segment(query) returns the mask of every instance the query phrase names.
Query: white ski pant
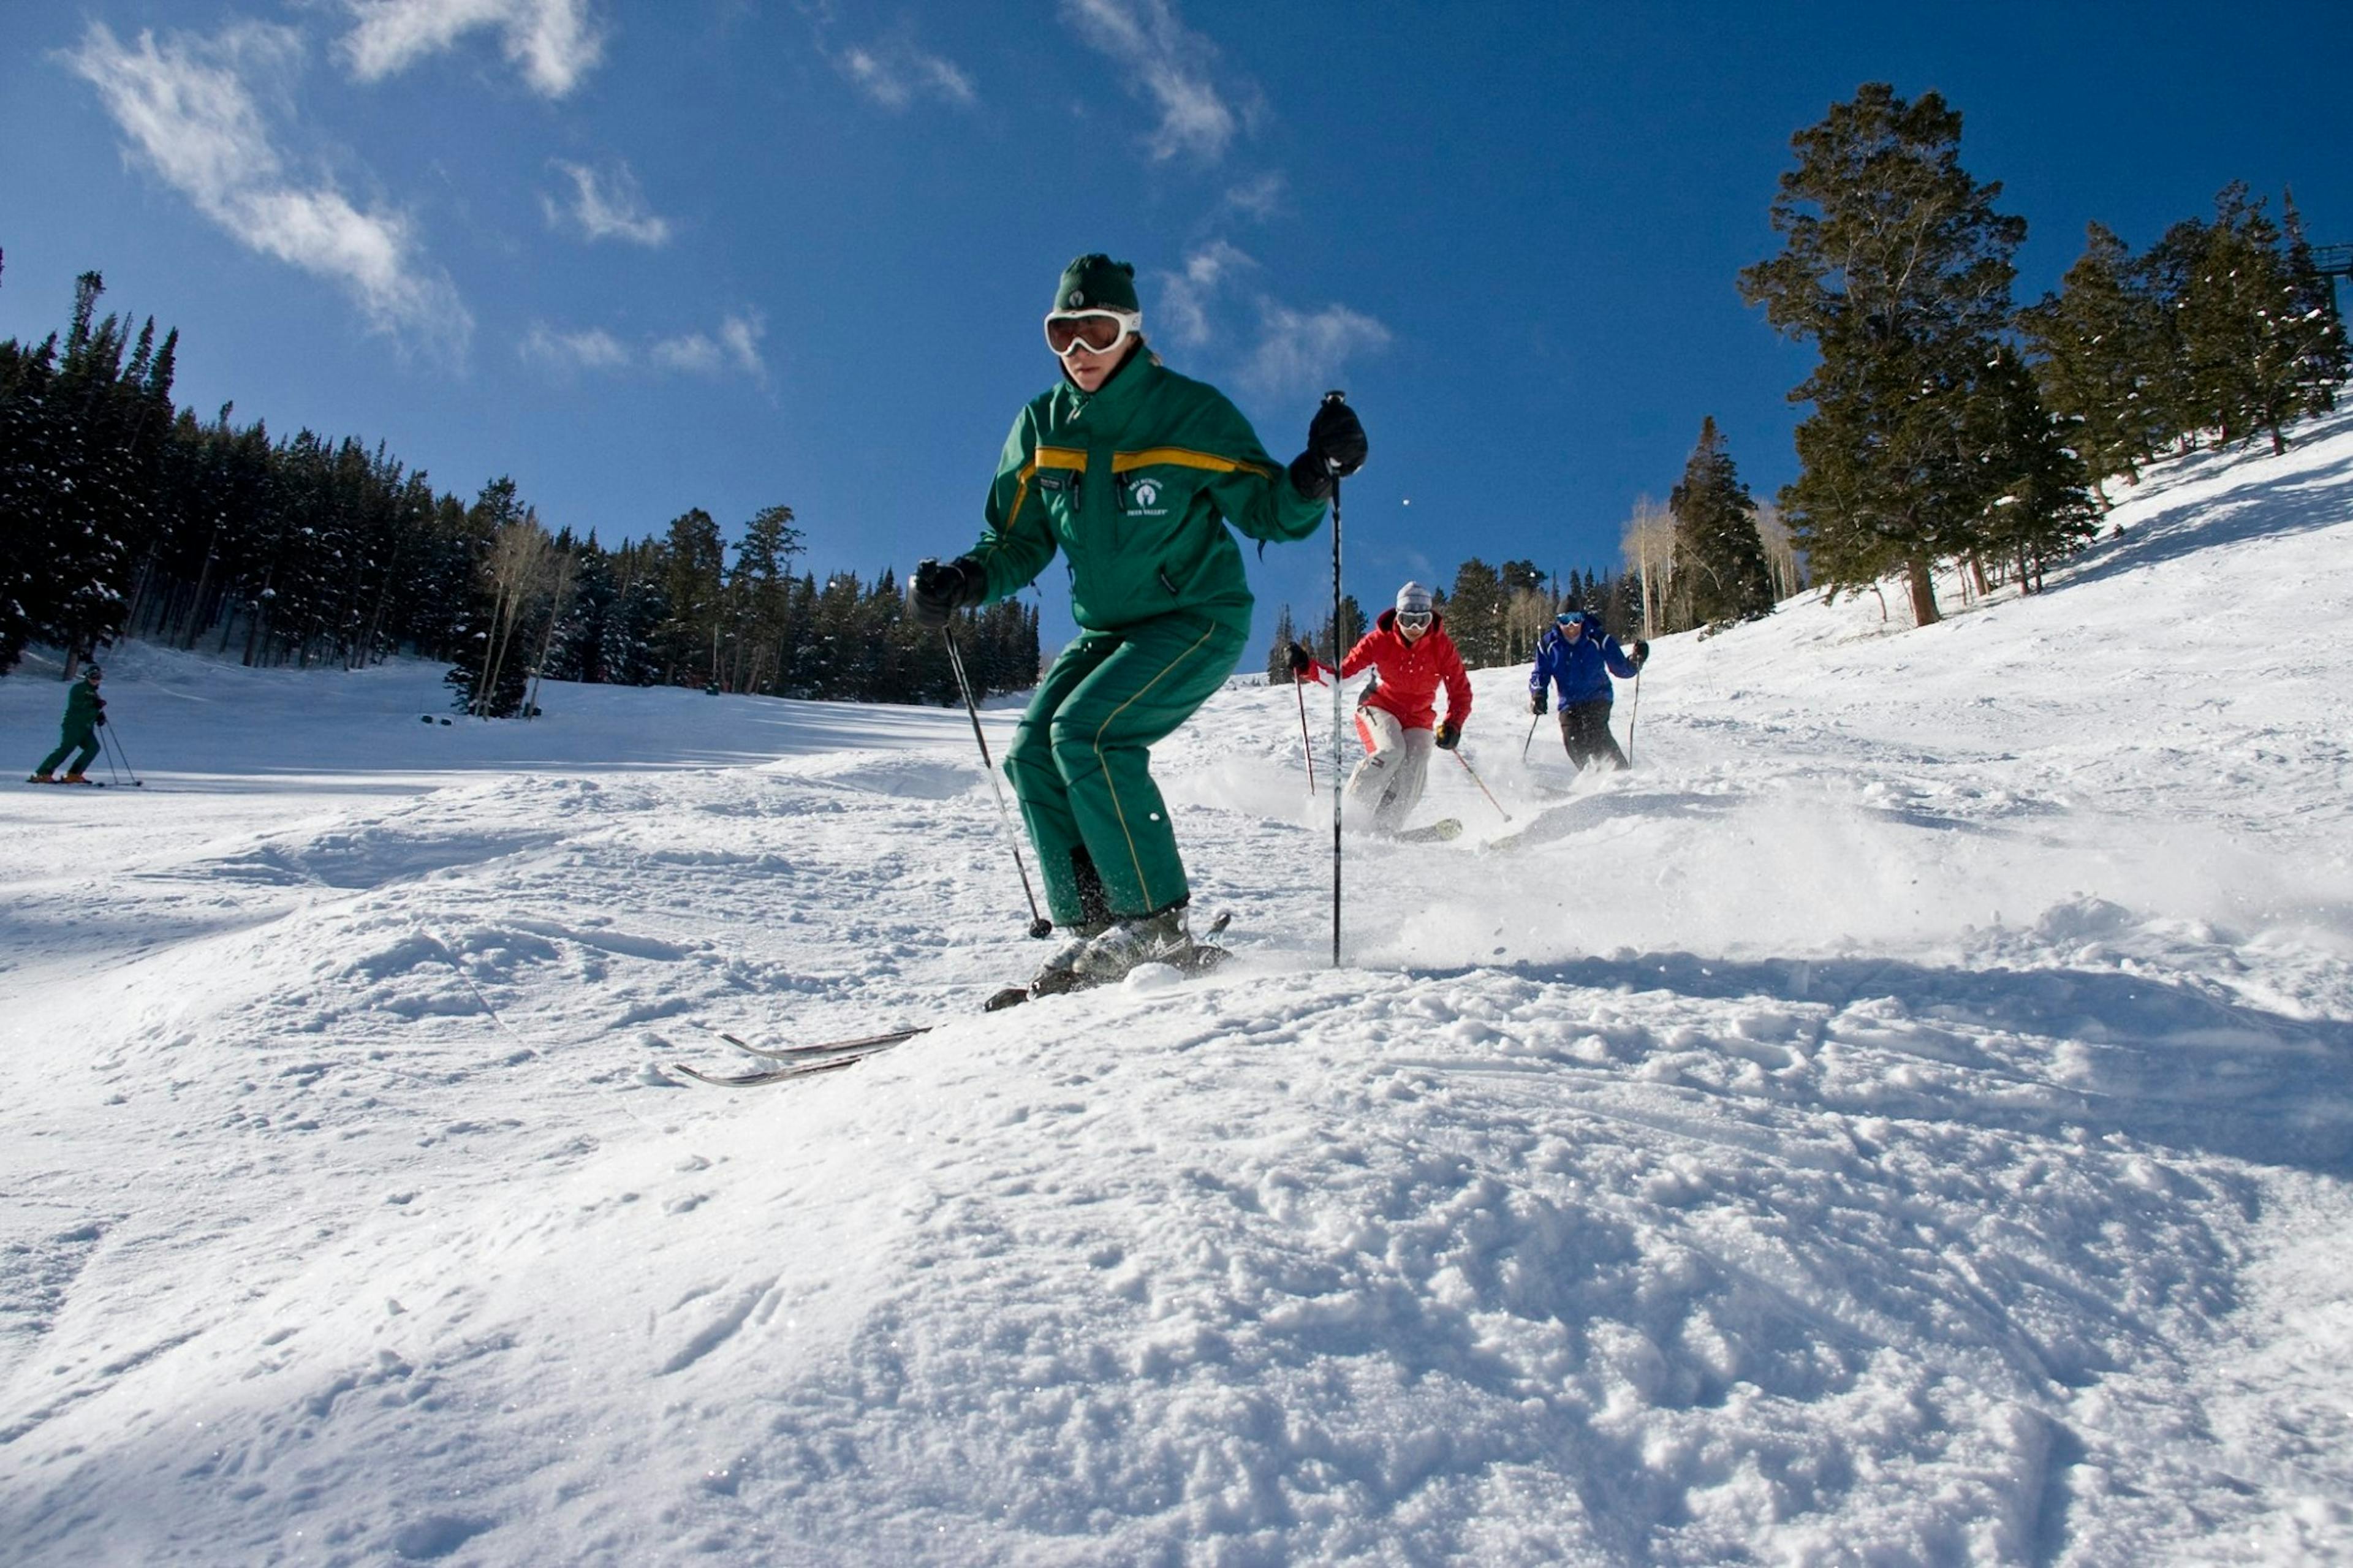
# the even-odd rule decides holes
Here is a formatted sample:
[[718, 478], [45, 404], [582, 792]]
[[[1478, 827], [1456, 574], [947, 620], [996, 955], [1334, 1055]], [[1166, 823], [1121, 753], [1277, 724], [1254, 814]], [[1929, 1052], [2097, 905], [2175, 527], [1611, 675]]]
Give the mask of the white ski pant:
[[1398, 832], [1421, 798], [1435, 740], [1433, 730], [1405, 728], [1396, 716], [1384, 710], [1368, 706], [1356, 709], [1356, 728], [1367, 752], [1350, 776], [1347, 788], [1351, 803], [1371, 811], [1373, 830], [1383, 833]]

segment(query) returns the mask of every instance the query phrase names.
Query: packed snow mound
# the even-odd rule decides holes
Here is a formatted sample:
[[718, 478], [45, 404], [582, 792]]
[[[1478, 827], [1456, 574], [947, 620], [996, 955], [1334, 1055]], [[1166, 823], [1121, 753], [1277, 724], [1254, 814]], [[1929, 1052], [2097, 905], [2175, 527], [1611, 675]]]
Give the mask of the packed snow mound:
[[[1720, 637], [1666, 638], [1616, 715], [1637, 771], [1573, 779], [1516, 670], [1480, 671], [1462, 766], [1438, 758], [1423, 815], [1470, 825], [1451, 845], [1347, 839], [1346, 968], [1329, 967], [1329, 797], [1308, 795], [1293, 693], [1239, 680], [1157, 752], [1203, 910], [1232, 910], [1235, 961], [1202, 982], [1148, 968], [1120, 986], [984, 1016], [977, 1000], [1039, 961], [997, 809], [963, 713], [561, 687], [534, 723], [441, 725], [438, 669], [263, 673], [139, 647], [109, 657], [109, 692], [147, 787], [6, 795], [0, 933], [0, 1563], [1712, 1563], [2313, 1561], [2353, 1555], [2353, 1313], [2339, 1264], [2353, 1218], [2353, 884], [2339, 697], [2353, 678], [2353, 422], [2309, 427], [2287, 456], [2204, 455], [2153, 471], [2046, 595], [1996, 594], [1924, 630], [1883, 624], [1875, 597], [1807, 598]], [[795, 1044], [907, 1024], [934, 1027], [846, 1071], [735, 1095], [673, 1071], [754, 1067], [719, 1037]], [[0, 722], [37, 756], [63, 697], [37, 664], [0, 684]], [[1329, 694], [1308, 694], [1318, 782], [1329, 781]]]

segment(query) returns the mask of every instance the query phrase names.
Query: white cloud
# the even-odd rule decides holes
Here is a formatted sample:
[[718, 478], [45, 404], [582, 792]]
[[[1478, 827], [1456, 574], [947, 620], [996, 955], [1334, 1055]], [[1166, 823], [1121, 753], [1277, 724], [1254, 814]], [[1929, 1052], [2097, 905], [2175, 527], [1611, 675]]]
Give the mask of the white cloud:
[[715, 331], [691, 331], [649, 340], [639, 353], [602, 327], [566, 331], [535, 321], [517, 345], [522, 358], [562, 373], [628, 371], [642, 365], [659, 371], [709, 376], [737, 371], [765, 386], [768, 373], [759, 347], [765, 331], [765, 317], [754, 309], [725, 316]]
[[605, 36], [591, 13], [591, 0], [343, 0], [354, 24], [341, 46], [354, 76], [370, 82], [402, 71], [424, 58], [450, 49], [466, 34], [486, 28], [498, 30], [506, 58], [519, 67], [531, 88], [547, 98], [562, 98], [573, 91], [601, 58]]
[[732, 366], [764, 383], [767, 373], [757, 346], [765, 332], [765, 321], [758, 311], [725, 317], [716, 335], [697, 331], [659, 340], [651, 347], [650, 358], [662, 367], [689, 374], [716, 375]]
[[1183, 346], [1200, 346], [1215, 336], [1210, 312], [1219, 292], [1237, 275], [1258, 266], [1254, 259], [1227, 241], [1219, 238], [1190, 254], [1182, 272], [1157, 274], [1158, 294], [1154, 316], [1169, 321], [1172, 339]]
[[243, 245], [339, 284], [357, 301], [371, 327], [406, 342], [422, 341], [461, 356], [473, 321], [447, 277], [424, 260], [410, 218], [396, 210], [361, 211], [330, 184], [305, 185], [290, 177], [248, 80], [285, 76], [301, 58], [300, 36], [283, 27], [241, 23], [209, 41], [174, 34], [161, 47], [148, 31], [127, 47], [101, 23], [91, 23], [79, 47], [64, 57], [70, 68], [91, 83], [128, 142], [131, 153]]
[[765, 382], [766, 369], [759, 352], [758, 344], [765, 331], [764, 317], [755, 310], [743, 316], [730, 316], [722, 322], [720, 342], [738, 368], [755, 379]]
[[907, 109], [918, 97], [931, 97], [959, 107], [968, 107], [977, 102], [977, 93], [969, 75], [947, 58], [923, 51], [903, 37], [870, 47], [850, 47], [831, 57], [836, 68], [877, 103], [895, 110]]
[[1223, 198], [1227, 207], [1245, 213], [1263, 222], [1271, 218], [1279, 208], [1287, 190], [1287, 177], [1278, 171], [1270, 171], [1227, 191]]
[[1349, 358], [1386, 347], [1392, 339], [1389, 331], [1375, 319], [1335, 303], [1308, 314], [1270, 300], [1261, 301], [1261, 339], [1240, 375], [1244, 384], [1263, 394], [1315, 391], [1334, 384]]
[[1218, 48], [1207, 37], [1184, 26], [1169, 0], [1063, 0], [1063, 14], [1086, 42], [1126, 69], [1131, 90], [1152, 100], [1162, 116], [1149, 143], [1155, 158], [1166, 159], [1183, 152], [1214, 163], [1257, 112], [1256, 91], [1240, 83], [1243, 102], [1239, 110], [1219, 89], [1217, 79]]
[[534, 321], [519, 346], [522, 358], [563, 370], [612, 371], [628, 368], [635, 360], [630, 351], [609, 332], [598, 327], [576, 331], [561, 331]]
[[542, 195], [543, 206], [552, 226], [560, 225], [567, 216], [592, 241], [615, 237], [651, 248], [665, 246], [672, 233], [668, 220], [649, 211], [640, 187], [625, 163], [602, 175], [595, 169], [557, 160], [552, 165], [569, 178], [575, 188], [568, 212], [554, 198]]

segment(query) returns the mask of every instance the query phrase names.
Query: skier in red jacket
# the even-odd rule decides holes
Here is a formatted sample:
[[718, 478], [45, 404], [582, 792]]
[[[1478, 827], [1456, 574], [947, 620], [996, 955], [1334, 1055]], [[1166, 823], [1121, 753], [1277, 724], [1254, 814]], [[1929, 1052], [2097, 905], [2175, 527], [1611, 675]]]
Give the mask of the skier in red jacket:
[[[1359, 700], [1356, 725], [1367, 754], [1349, 777], [1349, 797], [1371, 809], [1376, 832], [1397, 833], [1421, 796], [1432, 749], [1454, 749], [1472, 705], [1471, 687], [1459, 654], [1434, 611], [1430, 589], [1410, 581], [1399, 590], [1395, 604], [1344, 657], [1337, 674], [1344, 679], [1372, 667], [1377, 679]], [[1324, 682], [1333, 672], [1295, 641], [1289, 651], [1294, 679]], [[1438, 721], [1434, 700], [1442, 683], [1447, 697], [1447, 718]]]

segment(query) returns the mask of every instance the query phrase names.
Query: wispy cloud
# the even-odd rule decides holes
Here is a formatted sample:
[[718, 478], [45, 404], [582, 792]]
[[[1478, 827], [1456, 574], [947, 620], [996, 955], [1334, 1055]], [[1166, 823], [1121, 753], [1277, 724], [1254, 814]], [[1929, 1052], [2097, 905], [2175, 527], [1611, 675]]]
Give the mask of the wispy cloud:
[[572, 223], [590, 240], [617, 239], [657, 248], [668, 243], [672, 231], [669, 220], [650, 212], [638, 184], [625, 163], [603, 174], [589, 167], [556, 160], [552, 165], [569, 179], [575, 188], [568, 205], [543, 194], [541, 205], [552, 227]]
[[609, 371], [626, 369], [634, 362], [630, 351], [609, 332], [598, 327], [576, 331], [562, 331], [535, 321], [520, 342], [519, 351], [522, 358], [562, 371]]
[[765, 386], [769, 374], [759, 346], [765, 333], [765, 317], [755, 310], [725, 315], [714, 331], [697, 331], [650, 339], [638, 351], [601, 327], [567, 331], [535, 321], [517, 344], [520, 357], [562, 374], [625, 372], [642, 367], [658, 371], [708, 376], [737, 372]]
[[1279, 171], [1270, 171], [1226, 191], [1223, 200], [1227, 208], [1246, 214], [1262, 222], [1271, 219], [1280, 207], [1287, 192], [1287, 178]]
[[708, 375], [719, 374], [732, 367], [765, 384], [767, 372], [758, 346], [765, 331], [765, 318], [756, 310], [725, 317], [715, 335], [698, 331], [658, 340], [649, 350], [652, 362], [670, 370]]
[[[1149, 144], [1154, 156], [1164, 160], [1183, 153], [1214, 163], [1258, 114], [1257, 92], [1246, 83], [1228, 79], [1228, 90], [1219, 89], [1217, 47], [1205, 36], [1185, 26], [1169, 0], [1063, 0], [1063, 13], [1082, 39], [1124, 68], [1131, 91], [1152, 101], [1161, 115]], [[1229, 89], [1240, 99], [1239, 106], [1228, 95]]]
[[161, 45], [145, 30], [127, 47], [104, 24], [92, 22], [79, 47], [63, 57], [71, 69], [90, 82], [127, 140], [127, 152], [243, 245], [339, 284], [356, 300], [370, 326], [406, 342], [423, 342], [461, 357], [474, 324], [451, 282], [423, 258], [412, 220], [384, 207], [363, 212], [329, 183], [304, 184], [289, 174], [250, 84], [280, 82], [299, 65], [302, 51], [300, 35], [283, 27], [245, 22], [209, 40], [173, 34]]
[[[1392, 341], [1388, 329], [1370, 316], [1336, 303], [1311, 311], [1301, 310], [1269, 295], [1260, 285], [1261, 269], [1256, 259], [1226, 239], [1215, 238], [1187, 254], [1181, 269], [1155, 271], [1148, 318], [1166, 326], [1166, 336], [1177, 346], [1201, 348], [1229, 338], [1249, 342], [1235, 373], [1240, 384], [1260, 395], [1285, 394], [1331, 385], [1349, 359], [1383, 349]], [[1255, 333], [1242, 325], [1255, 310]]]
[[970, 76], [954, 62], [919, 47], [903, 36], [869, 46], [851, 46], [829, 56], [836, 68], [874, 101], [895, 111], [907, 109], [919, 98], [931, 98], [958, 107], [970, 107], [977, 101], [977, 93]]
[[1261, 301], [1260, 339], [1240, 374], [1244, 384], [1262, 394], [1293, 393], [1326, 387], [1337, 380], [1345, 363], [1358, 354], [1378, 351], [1391, 342], [1391, 332], [1377, 320], [1336, 303], [1313, 312], [1303, 312], [1270, 300]]
[[1158, 273], [1159, 294], [1155, 315], [1170, 322], [1173, 340], [1183, 346], [1200, 346], [1215, 337], [1210, 312], [1220, 291], [1238, 276], [1257, 267], [1254, 258], [1220, 238], [1191, 253], [1181, 271]]
[[374, 81], [403, 70], [425, 58], [451, 48], [467, 34], [486, 28], [498, 31], [504, 53], [535, 91], [553, 99], [569, 95], [601, 59], [605, 35], [592, 14], [591, 0], [343, 0], [354, 24], [340, 47], [353, 74], [362, 81]]

